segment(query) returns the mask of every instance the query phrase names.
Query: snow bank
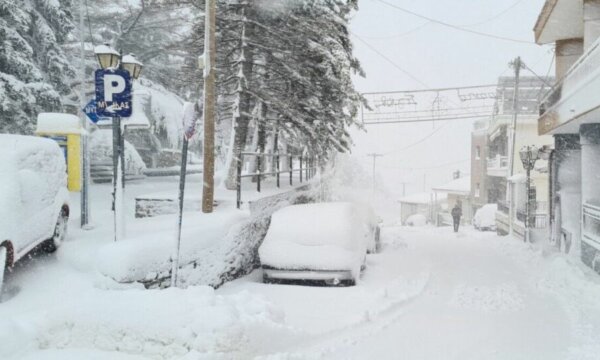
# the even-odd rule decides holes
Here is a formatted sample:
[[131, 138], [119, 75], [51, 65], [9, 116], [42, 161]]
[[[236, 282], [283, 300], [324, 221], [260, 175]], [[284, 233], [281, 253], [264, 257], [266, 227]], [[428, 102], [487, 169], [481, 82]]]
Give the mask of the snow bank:
[[[90, 135], [89, 143], [90, 149], [90, 160], [92, 164], [112, 164], [112, 130], [97, 130]], [[134, 146], [127, 141], [125, 141], [125, 160], [126, 174], [142, 175], [146, 169], [146, 165]]]
[[227, 358], [246, 358], [260, 349], [264, 343], [275, 336], [291, 335], [292, 331], [285, 326], [283, 312], [260, 297], [244, 292], [227, 296], [216, 295], [211, 287], [192, 287], [185, 290], [174, 288], [158, 291], [134, 290], [90, 291], [82, 293], [80, 297], [63, 302], [45, 312], [41, 311], [33, 318], [29, 314], [30, 322], [17, 324], [12, 320], [0, 322], [0, 354], [4, 358], [11, 356], [23, 355], [24, 350], [34, 350], [91, 349], [110, 352], [114, 358], [120, 354], [141, 355], [155, 359], [199, 358], [200, 354], [216, 356], [226, 354]]

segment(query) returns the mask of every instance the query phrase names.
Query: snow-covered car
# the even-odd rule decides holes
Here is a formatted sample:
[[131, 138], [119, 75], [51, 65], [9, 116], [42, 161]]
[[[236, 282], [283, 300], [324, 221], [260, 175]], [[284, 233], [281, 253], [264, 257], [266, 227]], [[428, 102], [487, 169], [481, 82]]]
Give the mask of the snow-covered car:
[[473, 218], [473, 225], [475, 229], [482, 231], [496, 231], [496, 220], [497, 204], [486, 204], [477, 210]]
[[424, 215], [420, 214], [413, 214], [406, 219], [405, 224], [408, 226], [421, 227], [427, 225], [427, 219]]
[[66, 235], [69, 212], [66, 167], [64, 155], [57, 143], [49, 139], [26, 136], [0, 134], [0, 290], [1, 290], [5, 271], [34, 248], [41, 245], [42, 249], [48, 252], [55, 251]]
[[365, 265], [367, 252], [377, 252], [380, 246], [378, 219], [370, 208], [346, 202], [325, 203], [294, 205], [276, 211], [272, 216], [270, 225], [265, 238], [259, 249], [259, 255], [263, 271], [263, 278], [265, 282], [293, 280], [325, 281], [326, 284], [336, 285], [340, 284], [354, 285]]

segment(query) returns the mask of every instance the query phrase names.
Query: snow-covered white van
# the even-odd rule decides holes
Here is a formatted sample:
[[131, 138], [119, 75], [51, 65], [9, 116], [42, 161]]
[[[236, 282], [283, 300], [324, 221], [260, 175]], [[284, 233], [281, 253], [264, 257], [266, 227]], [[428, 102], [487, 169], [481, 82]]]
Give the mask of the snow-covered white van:
[[297, 280], [324, 281], [328, 284], [340, 284], [351, 285], [355, 284], [365, 263], [367, 252], [376, 252], [379, 247], [379, 229], [378, 220], [368, 206], [361, 206], [347, 202], [324, 203], [293, 205], [276, 211], [272, 216], [271, 222], [265, 238], [259, 249], [259, 254], [265, 283], [283, 280]]
[[66, 167], [64, 155], [57, 143], [49, 139], [27, 136], [0, 134], [0, 290], [1, 292], [5, 270], [11, 267], [22, 257], [40, 244], [46, 252], [53, 252], [65, 237], [69, 212]]

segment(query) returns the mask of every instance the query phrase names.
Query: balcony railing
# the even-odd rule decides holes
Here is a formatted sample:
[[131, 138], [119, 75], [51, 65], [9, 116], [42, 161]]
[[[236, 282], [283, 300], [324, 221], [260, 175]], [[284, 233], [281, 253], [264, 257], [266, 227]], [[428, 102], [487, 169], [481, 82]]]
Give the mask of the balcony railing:
[[600, 86], [600, 39], [588, 50], [582, 55], [568, 71], [563, 78], [558, 81], [544, 97], [541, 102], [540, 109], [540, 118], [538, 122], [539, 130], [541, 134], [545, 134], [571, 120], [588, 113], [600, 106], [600, 102], [597, 97], [589, 95], [597, 93]]
[[496, 157], [488, 158], [487, 163], [488, 170], [489, 169], [504, 169], [508, 168], [508, 156], [497, 155]]

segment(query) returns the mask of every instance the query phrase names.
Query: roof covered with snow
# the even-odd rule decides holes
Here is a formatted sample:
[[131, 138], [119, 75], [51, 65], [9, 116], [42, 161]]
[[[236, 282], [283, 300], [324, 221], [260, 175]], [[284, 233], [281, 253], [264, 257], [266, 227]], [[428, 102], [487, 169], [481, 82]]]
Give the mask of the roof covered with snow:
[[398, 200], [400, 203], [413, 204], [428, 204], [437, 198], [438, 202], [446, 199], [445, 194], [438, 194], [437, 197], [433, 194], [428, 192], [418, 193], [403, 197]]
[[82, 130], [79, 118], [76, 115], [63, 113], [39, 113], [37, 120], [37, 126], [36, 133], [56, 134], [58, 133], [65, 134], [80, 134]]
[[471, 180], [470, 176], [466, 176], [452, 181], [443, 185], [439, 186], [433, 188], [434, 191], [439, 192], [443, 192], [451, 194], [455, 194], [464, 195], [470, 194], [471, 186]]

